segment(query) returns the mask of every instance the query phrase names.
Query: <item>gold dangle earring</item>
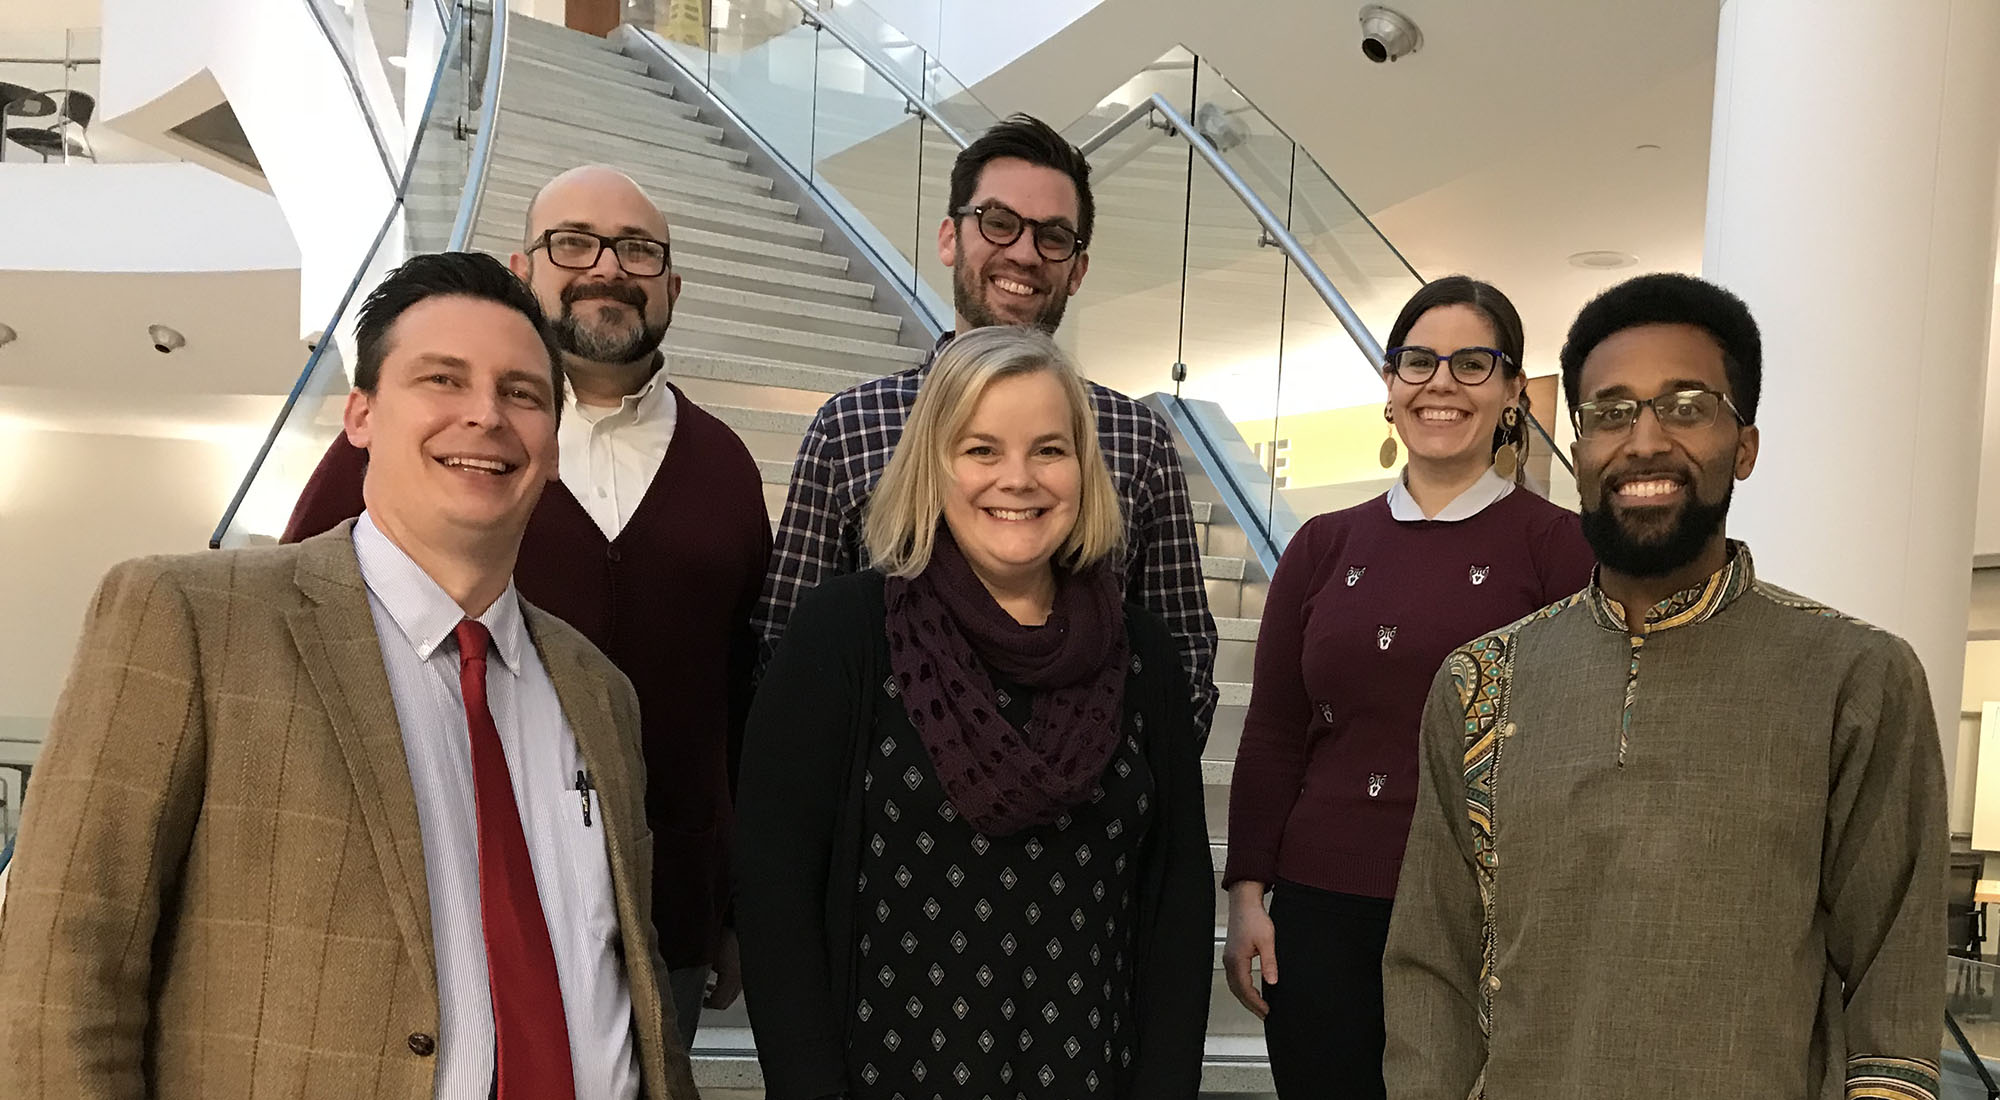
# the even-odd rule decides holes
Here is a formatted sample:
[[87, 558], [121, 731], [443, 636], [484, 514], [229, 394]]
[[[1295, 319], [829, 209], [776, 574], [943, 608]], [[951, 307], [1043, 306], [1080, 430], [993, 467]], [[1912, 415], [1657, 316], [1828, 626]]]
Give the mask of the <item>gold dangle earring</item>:
[[1502, 419], [1504, 442], [1494, 455], [1493, 469], [1503, 479], [1513, 482], [1521, 464], [1521, 445], [1525, 435], [1521, 428], [1521, 415], [1517, 406], [1510, 406], [1503, 411]]
[[1398, 456], [1398, 445], [1391, 407], [1385, 403], [1384, 418], [1388, 424], [1387, 435], [1377, 454], [1381, 465], [1384, 469], [1392, 469], [1396, 464]]

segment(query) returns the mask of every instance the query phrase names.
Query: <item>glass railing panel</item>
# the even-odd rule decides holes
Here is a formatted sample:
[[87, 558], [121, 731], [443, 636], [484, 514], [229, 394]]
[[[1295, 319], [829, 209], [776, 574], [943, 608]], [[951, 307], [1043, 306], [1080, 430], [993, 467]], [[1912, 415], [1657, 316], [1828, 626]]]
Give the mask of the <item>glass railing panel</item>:
[[779, 155], [804, 175], [812, 164], [818, 63], [821, 57], [819, 28], [806, 24], [804, 13], [788, 0], [713, 0], [706, 66], [710, 89]]
[[211, 546], [230, 547], [275, 541], [282, 532], [299, 492], [342, 427], [342, 413], [350, 387], [355, 309], [370, 290], [409, 253], [443, 248], [468, 178], [468, 161], [458, 123], [466, 118], [468, 70], [486, 56], [488, 23], [482, 17], [469, 32], [455, 22], [426, 93], [426, 108], [416, 129], [416, 142], [398, 177], [409, 182], [385, 211], [381, 228], [326, 327], [312, 338], [313, 348], [264, 445], [211, 538]]
[[1126, 129], [1091, 154], [1095, 219], [1087, 252], [1088, 266], [1057, 335], [1088, 376], [1108, 387], [1139, 398], [1154, 392], [1175, 393], [1174, 367], [1181, 359], [1180, 333], [1188, 201], [1188, 148], [1140, 122]]
[[1315, 515], [1361, 503], [1388, 490], [1405, 457], [1400, 448], [1394, 466], [1384, 469], [1379, 459], [1390, 428], [1384, 418], [1386, 390], [1378, 372], [1314, 290], [1294, 268], [1286, 285], [1282, 367], [1275, 421], [1262, 457], [1275, 482], [1271, 536], [1282, 547], [1299, 524]]
[[711, 7], [711, 0], [624, 0], [622, 21], [652, 32], [666, 52], [691, 73], [706, 87], [710, 83], [711, 20], [715, 19], [726, 26], [730, 10], [723, 7]]
[[811, 163], [812, 182], [880, 258], [892, 278], [906, 287], [914, 287], [921, 232], [918, 213], [920, 171], [924, 138], [922, 118], [897, 83], [914, 92], [923, 86], [926, 56], [907, 41], [864, 43], [874, 65], [824, 29], [818, 37]]
[[409, 168], [410, 178], [405, 200], [405, 235], [409, 254], [447, 250], [470, 172], [474, 143], [468, 138], [477, 124], [490, 31], [490, 14], [474, 13], [458, 29], [446, 46], [430, 90], [429, 109], [424, 113]]
[[[1288, 280], [1294, 278], [1284, 253], [1271, 245], [1257, 219], [1204, 160], [1193, 165], [1189, 188], [1185, 298], [1182, 313], [1182, 360], [1186, 365], [1186, 378], [1179, 388], [1183, 395], [1217, 402], [1231, 421], [1243, 428], [1244, 439], [1260, 456], [1275, 449], [1282, 378], [1292, 367], [1282, 359]], [[1256, 514], [1238, 519], [1269, 531], [1272, 501], [1267, 488], [1265, 497], [1254, 502]], [[1267, 205], [1282, 211], [1284, 195], [1264, 195]]]
[[951, 273], [940, 261], [935, 244], [938, 229], [949, 214], [950, 172], [960, 147], [943, 126], [949, 126], [958, 137], [971, 142], [998, 120], [997, 115], [932, 58], [926, 58], [924, 90], [927, 103], [944, 120], [942, 126], [926, 118], [919, 170], [918, 249], [918, 295], [943, 324], [951, 325], [952, 307]]
[[1291, 186], [1292, 204], [1287, 225], [1308, 256], [1341, 294], [1368, 329], [1380, 339], [1385, 338], [1401, 308], [1423, 282], [1318, 165], [1302, 148], [1292, 162]]
[[[1959, 1029], [1989, 1077], [2000, 1078], [2000, 996], [2000, 966], [1991, 961], [1952, 956], [1946, 959], [1946, 1012]], [[1986, 1100], [1988, 1094], [1978, 1069], [1966, 1055], [1959, 1042], [1947, 1026], [1942, 1037], [1942, 1097]]]

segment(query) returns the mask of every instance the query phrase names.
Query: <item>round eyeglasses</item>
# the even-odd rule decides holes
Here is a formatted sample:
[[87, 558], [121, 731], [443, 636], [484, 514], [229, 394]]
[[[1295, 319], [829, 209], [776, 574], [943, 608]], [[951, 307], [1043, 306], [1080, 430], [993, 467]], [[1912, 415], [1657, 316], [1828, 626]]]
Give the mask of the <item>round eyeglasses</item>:
[[1046, 222], [1028, 218], [1001, 204], [989, 203], [983, 205], [962, 207], [954, 211], [955, 216], [974, 218], [984, 239], [997, 247], [1008, 247], [1018, 240], [1024, 229], [1032, 231], [1036, 251], [1045, 260], [1052, 263], [1066, 262], [1085, 247], [1087, 242], [1072, 228], [1059, 222]]
[[1498, 349], [1483, 347], [1464, 347], [1443, 358], [1435, 349], [1418, 346], [1401, 346], [1386, 350], [1384, 369], [1406, 383], [1420, 385], [1428, 382], [1435, 373], [1441, 358], [1448, 362], [1452, 378], [1462, 386], [1476, 386], [1486, 381], [1500, 364], [1512, 362], [1511, 357]]
[[1608, 437], [1627, 433], [1638, 423], [1641, 408], [1651, 408], [1660, 426], [1669, 432], [1678, 433], [1698, 431], [1714, 424], [1724, 408], [1740, 423], [1744, 423], [1742, 415], [1728, 396], [1709, 389], [1688, 389], [1665, 393], [1650, 399], [1616, 398], [1580, 402], [1571, 409], [1572, 422], [1580, 438]]
[[666, 243], [644, 236], [609, 237], [583, 230], [556, 229], [545, 231], [527, 250], [530, 254], [538, 249], [545, 250], [552, 264], [570, 270], [587, 270], [595, 266], [604, 250], [609, 247], [622, 271], [634, 277], [654, 277], [663, 274], [670, 264], [670, 249]]

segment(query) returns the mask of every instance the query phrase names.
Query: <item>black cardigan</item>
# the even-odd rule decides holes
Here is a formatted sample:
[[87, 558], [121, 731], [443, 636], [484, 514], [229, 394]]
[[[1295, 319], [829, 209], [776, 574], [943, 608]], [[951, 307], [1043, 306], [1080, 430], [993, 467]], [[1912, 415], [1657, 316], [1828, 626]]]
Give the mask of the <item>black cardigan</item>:
[[[802, 598], [759, 689], [748, 721], [738, 801], [737, 915], [747, 1002], [769, 1100], [815, 1100], [847, 1090], [846, 1046], [853, 987], [855, 881], [861, 852], [863, 747], [886, 734], [913, 735], [905, 710], [883, 690], [891, 672], [885, 625], [884, 576], [871, 570], [830, 580]], [[1120, 1100], [1192, 1100], [1198, 1093], [1212, 971], [1212, 874], [1188, 688], [1173, 637], [1153, 612], [1127, 606], [1127, 633], [1141, 671], [1127, 680], [1123, 726], [1139, 739], [1156, 779], [1159, 815], [1142, 848], [1134, 985], [1137, 1055], [1120, 1080]], [[1142, 735], [1132, 718], [1146, 715]]]

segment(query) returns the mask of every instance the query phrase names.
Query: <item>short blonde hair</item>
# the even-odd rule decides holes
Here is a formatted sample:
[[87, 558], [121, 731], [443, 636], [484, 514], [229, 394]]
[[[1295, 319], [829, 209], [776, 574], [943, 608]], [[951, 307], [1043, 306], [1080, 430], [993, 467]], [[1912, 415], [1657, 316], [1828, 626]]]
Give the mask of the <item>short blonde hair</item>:
[[1030, 327], [997, 326], [973, 330], [951, 340], [938, 354], [920, 388], [896, 448], [867, 505], [863, 535], [872, 566], [892, 576], [909, 577], [922, 573], [930, 561], [953, 472], [953, 452], [959, 436], [990, 386], [1001, 379], [1046, 372], [1054, 376], [1066, 395], [1080, 473], [1081, 492], [1075, 526], [1056, 551], [1055, 562], [1073, 570], [1089, 566], [1123, 547], [1124, 522], [1117, 494], [1101, 452], [1093, 403], [1078, 370], [1047, 333]]

